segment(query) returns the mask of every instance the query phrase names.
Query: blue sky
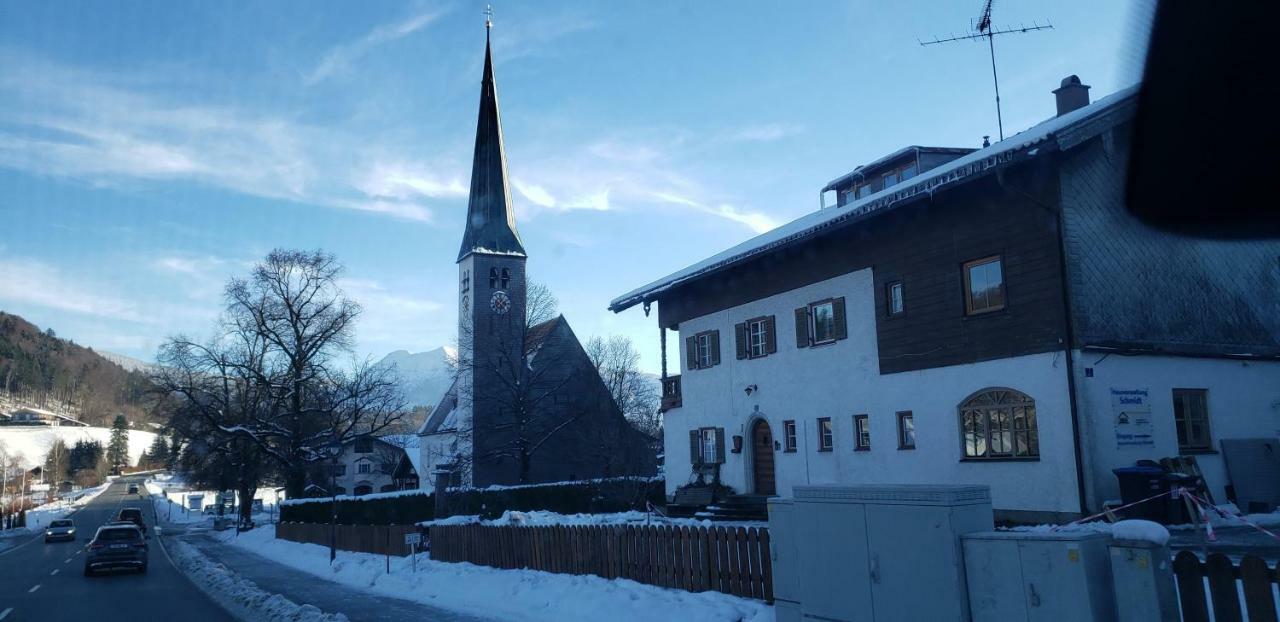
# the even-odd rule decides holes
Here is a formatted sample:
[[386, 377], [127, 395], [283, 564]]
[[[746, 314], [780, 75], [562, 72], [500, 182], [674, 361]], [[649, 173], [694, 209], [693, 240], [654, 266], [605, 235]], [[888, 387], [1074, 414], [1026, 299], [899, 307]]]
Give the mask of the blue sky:
[[[0, 5], [0, 307], [87, 345], [148, 360], [171, 333], [208, 334], [219, 310], [222, 285], [274, 247], [325, 248], [346, 263], [345, 290], [366, 307], [357, 332], [359, 354], [379, 357], [394, 349], [418, 351], [452, 343], [456, 330], [456, 254], [464, 216], [483, 51], [483, 2], [11, 2]], [[832, 178], [907, 144], [975, 147], [996, 130], [986, 46], [966, 43], [921, 48], [916, 39], [965, 31], [980, 2], [906, 1], [808, 4], [734, 2], [502, 3], [495, 6], [494, 55], [515, 201], [532, 277], [550, 285], [579, 336], [625, 334], [636, 340], [649, 370], [658, 369], [656, 324], [637, 309], [616, 316], [604, 309], [613, 297], [817, 208], [819, 189]], [[1056, 30], [997, 39], [1006, 134], [1053, 116], [1052, 90], [1065, 75], [1078, 73], [1096, 98], [1133, 83], [1140, 64], [1140, 10], [1110, 1], [1057, 3], [1040, 0], [998, 5], [996, 25], [1051, 19]]]

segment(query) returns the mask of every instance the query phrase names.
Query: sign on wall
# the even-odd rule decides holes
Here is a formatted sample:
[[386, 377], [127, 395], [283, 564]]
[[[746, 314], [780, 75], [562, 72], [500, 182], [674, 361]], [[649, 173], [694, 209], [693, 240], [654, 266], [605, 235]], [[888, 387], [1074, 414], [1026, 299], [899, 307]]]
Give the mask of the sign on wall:
[[1154, 447], [1154, 439], [1152, 432], [1151, 409], [1149, 399], [1149, 388], [1136, 389], [1111, 387], [1110, 391], [1117, 448]]

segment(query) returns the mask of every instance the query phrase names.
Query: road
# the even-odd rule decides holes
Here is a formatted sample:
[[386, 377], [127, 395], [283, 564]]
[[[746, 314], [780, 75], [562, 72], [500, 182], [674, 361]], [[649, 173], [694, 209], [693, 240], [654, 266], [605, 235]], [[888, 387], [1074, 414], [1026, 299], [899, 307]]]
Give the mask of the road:
[[122, 572], [85, 577], [83, 573], [85, 538], [91, 536], [101, 524], [113, 518], [121, 507], [142, 507], [148, 520], [148, 530], [154, 532], [153, 511], [143, 497], [127, 494], [128, 483], [142, 484], [142, 477], [121, 477], [96, 498], [71, 516], [77, 528], [77, 541], [44, 544], [42, 534], [0, 553], [0, 620], [77, 621], [135, 621], [173, 618], [189, 622], [231, 621], [230, 616], [189, 582], [169, 561], [157, 537], [150, 537], [149, 568], [146, 574]]

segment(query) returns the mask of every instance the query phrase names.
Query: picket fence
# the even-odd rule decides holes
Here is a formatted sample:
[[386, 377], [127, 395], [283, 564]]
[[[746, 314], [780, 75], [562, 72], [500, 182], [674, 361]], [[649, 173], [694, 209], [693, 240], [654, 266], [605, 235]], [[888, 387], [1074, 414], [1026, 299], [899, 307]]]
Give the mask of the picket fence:
[[768, 528], [659, 526], [526, 526], [438, 525], [429, 528], [432, 559], [449, 562], [465, 562], [505, 569], [523, 568], [569, 574], [592, 574], [608, 579], [623, 578], [654, 585], [691, 591], [715, 591], [773, 602], [773, 581]]
[[331, 526], [326, 524], [310, 523], [282, 522], [276, 525], [276, 538], [292, 541], [330, 546], [332, 530], [336, 532], [336, 548], [345, 551], [372, 553], [383, 555], [406, 556], [409, 551], [404, 542], [404, 534], [415, 533], [420, 529], [412, 525], [341, 525]]
[[[1212, 619], [1218, 622], [1277, 622], [1277, 603], [1272, 584], [1280, 584], [1280, 564], [1273, 568], [1260, 558], [1245, 555], [1237, 566], [1225, 555], [1218, 553], [1209, 554], [1204, 561], [1191, 551], [1182, 551], [1175, 557], [1173, 565], [1184, 622], [1207, 622]], [[1245, 611], [1241, 611], [1241, 600], [1244, 604]]]

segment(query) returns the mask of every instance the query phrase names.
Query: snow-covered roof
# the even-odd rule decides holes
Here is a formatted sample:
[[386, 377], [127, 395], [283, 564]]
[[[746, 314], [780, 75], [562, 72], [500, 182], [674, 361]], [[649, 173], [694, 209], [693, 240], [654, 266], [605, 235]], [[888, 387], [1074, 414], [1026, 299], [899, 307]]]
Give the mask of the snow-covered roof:
[[673, 287], [727, 268], [759, 255], [802, 241], [831, 229], [864, 219], [917, 195], [928, 194], [1021, 158], [1035, 156], [1041, 144], [1051, 140], [1060, 141], [1073, 130], [1124, 106], [1131, 105], [1137, 93], [1137, 86], [1130, 86], [1081, 108], [1050, 119], [994, 144], [924, 172], [910, 180], [843, 205], [813, 212], [616, 298], [609, 305], [610, 311], [619, 312], [637, 304], [654, 300]]
[[869, 163], [857, 166], [854, 170], [831, 181], [823, 188], [823, 192], [837, 188], [845, 184], [853, 178], [875, 170], [884, 165], [899, 159], [909, 153], [917, 153], [921, 152], [951, 154], [965, 154], [973, 152], [972, 148], [929, 147], [916, 145], [912, 145], [898, 150]]

